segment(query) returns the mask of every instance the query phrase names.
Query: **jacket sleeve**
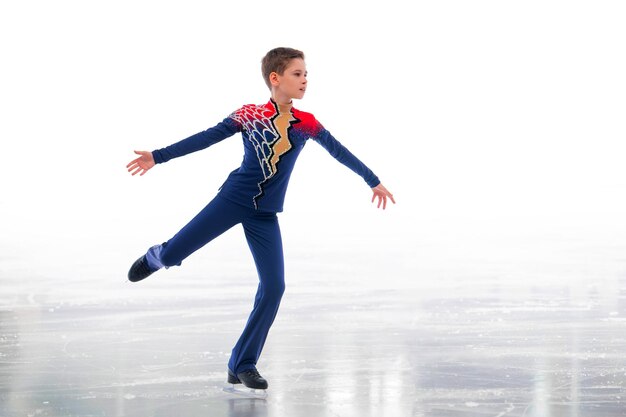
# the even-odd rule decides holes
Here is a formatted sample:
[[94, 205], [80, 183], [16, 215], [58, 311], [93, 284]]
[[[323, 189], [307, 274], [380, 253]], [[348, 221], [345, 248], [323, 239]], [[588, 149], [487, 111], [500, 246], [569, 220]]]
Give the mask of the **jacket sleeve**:
[[195, 134], [187, 138], [166, 147], [152, 151], [152, 153], [155, 163], [163, 163], [175, 158], [204, 149], [233, 135], [241, 130], [241, 124], [233, 119], [231, 115], [216, 125], [208, 129]]
[[377, 186], [381, 182], [378, 178], [371, 170], [336, 139], [331, 135], [329, 131], [319, 125], [320, 129], [318, 133], [311, 138], [323, 147], [338, 161], [349, 168], [364, 179], [367, 184], [372, 188]]

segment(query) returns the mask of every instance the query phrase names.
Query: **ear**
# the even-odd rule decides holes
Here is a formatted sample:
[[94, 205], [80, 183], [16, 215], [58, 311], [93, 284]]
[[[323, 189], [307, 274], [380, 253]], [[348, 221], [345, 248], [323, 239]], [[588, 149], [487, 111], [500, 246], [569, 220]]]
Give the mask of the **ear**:
[[269, 76], [270, 84], [273, 86], [277, 86], [279, 83], [279, 75], [275, 72], [271, 72]]

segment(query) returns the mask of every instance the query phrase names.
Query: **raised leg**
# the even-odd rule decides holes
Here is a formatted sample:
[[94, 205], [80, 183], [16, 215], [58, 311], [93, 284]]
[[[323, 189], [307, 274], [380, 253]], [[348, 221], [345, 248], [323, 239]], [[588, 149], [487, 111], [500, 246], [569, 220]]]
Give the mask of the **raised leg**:
[[243, 220], [253, 210], [248, 208], [235, 204], [218, 195], [186, 225], [168, 241], [161, 245], [154, 246], [148, 251], [147, 258], [149, 266], [155, 268], [168, 267], [181, 264], [183, 260], [215, 238]]

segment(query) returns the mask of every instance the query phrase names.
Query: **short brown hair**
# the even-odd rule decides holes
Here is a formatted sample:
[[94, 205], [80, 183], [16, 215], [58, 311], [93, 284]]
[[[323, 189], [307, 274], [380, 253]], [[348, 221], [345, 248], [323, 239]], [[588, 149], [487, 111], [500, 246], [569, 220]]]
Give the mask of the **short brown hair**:
[[273, 71], [282, 76], [291, 59], [299, 58], [304, 60], [304, 52], [291, 48], [283, 47], [279, 47], [271, 50], [262, 58], [262, 73], [265, 83], [271, 91], [271, 84], [269, 80], [269, 76]]

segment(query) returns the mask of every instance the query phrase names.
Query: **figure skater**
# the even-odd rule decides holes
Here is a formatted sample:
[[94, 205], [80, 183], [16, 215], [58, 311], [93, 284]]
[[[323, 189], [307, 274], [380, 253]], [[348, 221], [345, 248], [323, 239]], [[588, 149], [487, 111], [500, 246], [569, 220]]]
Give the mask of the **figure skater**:
[[128, 273], [128, 279], [133, 282], [142, 280], [160, 269], [177, 265], [194, 252], [235, 225], [241, 223], [258, 271], [259, 283], [251, 314], [229, 360], [227, 378], [230, 384], [242, 383], [248, 388], [266, 390], [269, 384], [257, 371], [256, 366], [270, 328], [276, 316], [285, 287], [282, 243], [277, 214], [282, 211], [286, 190], [296, 159], [310, 138], [325, 148], [333, 157], [363, 178], [373, 192], [372, 203], [378, 198], [378, 207], [386, 208], [387, 197], [395, 204], [394, 198], [371, 170], [338, 141], [310, 114], [293, 107], [293, 99], [303, 99], [307, 86], [307, 73], [303, 51], [281, 47], [270, 50], [262, 60], [262, 75], [271, 93], [270, 101], [261, 105], [244, 105], [213, 127], [164, 148], [152, 151], [135, 151], [139, 156], [126, 166], [132, 175], [143, 175], [157, 164], [206, 148], [239, 132], [243, 137], [244, 156], [241, 166], [230, 173], [214, 198], [186, 225], [168, 241], [150, 247], [147, 252], [134, 262]]

